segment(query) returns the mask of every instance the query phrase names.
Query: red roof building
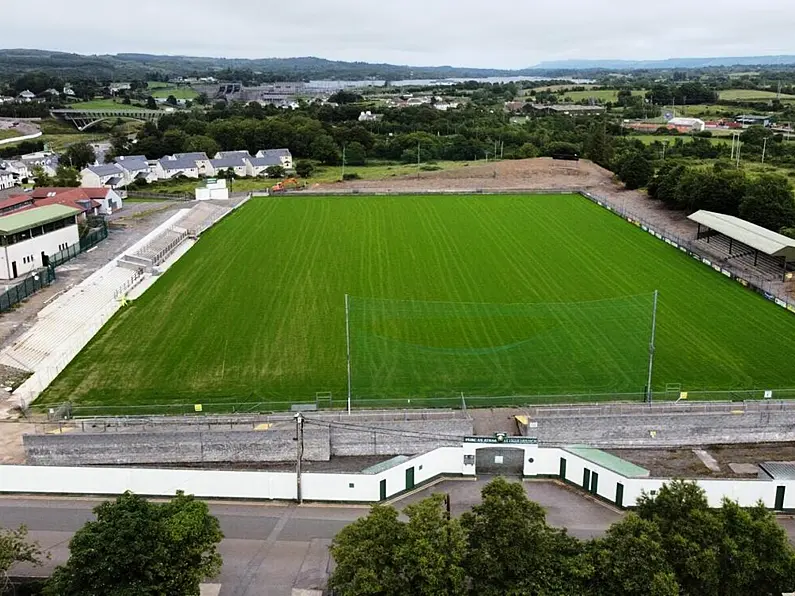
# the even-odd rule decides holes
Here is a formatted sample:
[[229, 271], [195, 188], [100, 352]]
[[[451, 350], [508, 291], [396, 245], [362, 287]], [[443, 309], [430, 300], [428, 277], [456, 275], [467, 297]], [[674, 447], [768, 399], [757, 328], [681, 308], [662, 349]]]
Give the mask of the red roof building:
[[48, 205], [59, 204], [75, 208], [81, 211], [83, 220], [87, 215], [96, 215], [102, 213], [109, 213], [121, 207], [121, 198], [110, 188], [62, 188], [42, 187], [25, 194], [15, 195], [0, 201], [0, 216], [25, 210]]

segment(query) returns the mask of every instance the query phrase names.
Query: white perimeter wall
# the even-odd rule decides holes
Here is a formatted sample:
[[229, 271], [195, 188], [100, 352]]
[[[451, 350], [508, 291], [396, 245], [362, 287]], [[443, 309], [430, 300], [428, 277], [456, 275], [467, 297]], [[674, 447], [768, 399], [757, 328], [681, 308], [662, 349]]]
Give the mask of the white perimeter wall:
[[[104, 495], [116, 495], [128, 490], [148, 496], [172, 496], [179, 490], [205, 498], [294, 500], [297, 496], [296, 475], [292, 472], [219, 471], [201, 470], [160, 470], [156, 469], [25, 466], [0, 465], [0, 493]], [[362, 474], [306, 473], [302, 475], [302, 497], [309, 501], [350, 502], [377, 502], [380, 498], [380, 482], [386, 480], [386, 496], [390, 498], [406, 490], [406, 470], [414, 467], [414, 481], [417, 486], [438, 476], [458, 476], [463, 474], [465, 448], [449, 447], [437, 449], [377, 474]], [[642, 491], [658, 490], [667, 479], [626, 478], [561, 449], [541, 447], [525, 449], [534, 458], [535, 473], [540, 476], [558, 476], [561, 456], [567, 460], [566, 481], [581, 487], [584, 467], [599, 474], [597, 495], [606, 501], [615, 502], [617, 482], [624, 485], [624, 506], [633, 507]], [[698, 484], [705, 490], [711, 507], [719, 507], [724, 496], [736, 501], [742, 506], [751, 506], [761, 499], [767, 508], [774, 508], [777, 487], [785, 486], [784, 509], [795, 509], [795, 481], [780, 482], [763, 480], [699, 480]]]

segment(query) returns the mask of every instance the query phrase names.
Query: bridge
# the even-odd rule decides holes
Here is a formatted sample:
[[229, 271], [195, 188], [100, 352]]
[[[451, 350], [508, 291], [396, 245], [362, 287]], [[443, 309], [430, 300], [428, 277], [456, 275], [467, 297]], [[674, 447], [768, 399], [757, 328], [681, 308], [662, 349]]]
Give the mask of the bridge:
[[79, 131], [84, 131], [105, 120], [124, 118], [156, 123], [165, 112], [155, 110], [135, 109], [126, 110], [118, 109], [57, 109], [50, 112], [53, 117], [74, 124]]

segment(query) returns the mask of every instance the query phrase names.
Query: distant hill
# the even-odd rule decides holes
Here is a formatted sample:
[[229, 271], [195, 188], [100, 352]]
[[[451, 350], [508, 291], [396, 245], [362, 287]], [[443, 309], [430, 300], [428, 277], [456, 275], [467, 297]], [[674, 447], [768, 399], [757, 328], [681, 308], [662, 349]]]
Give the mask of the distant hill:
[[206, 75], [228, 71], [248, 71], [284, 79], [326, 79], [347, 80], [380, 79], [396, 80], [403, 79], [430, 79], [505, 76], [517, 73], [506, 70], [442, 66], [420, 67], [415, 66], [334, 61], [315, 57], [248, 59], [157, 55], [130, 53], [87, 56], [69, 53], [39, 50], [16, 49], [0, 50], [0, 75], [12, 76], [34, 71], [45, 71], [52, 75], [64, 77], [85, 75], [94, 78], [107, 79], [144, 78], [152, 73], [176, 76]]
[[605, 60], [567, 60], [543, 62], [533, 67], [519, 70], [493, 69], [441, 66], [417, 66], [336, 61], [312, 57], [246, 59], [158, 55], [131, 53], [111, 55], [89, 55], [34, 49], [0, 49], [0, 77], [7, 78], [38, 70], [60, 78], [112, 80], [146, 79], [152, 76], [205, 76], [215, 74], [245, 81], [244, 73], [253, 73], [259, 80], [304, 80], [315, 79], [360, 80], [372, 79], [379, 80], [471, 78], [502, 76], [587, 77], [600, 71], [611, 71], [649, 69], [678, 69], [716, 67], [795, 65], [795, 56], [770, 56], [711, 58], [678, 58], [651, 61]]
[[628, 70], [651, 69], [680, 69], [739, 66], [766, 66], [789, 65], [795, 64], [795, 55], [781, 55], [779, 56], [721, 57], [703, 58], [673, 58], [662, 60], [642, 60], [638, 61], [622, 60], [572, 60], [544, 61], [528, 70]]

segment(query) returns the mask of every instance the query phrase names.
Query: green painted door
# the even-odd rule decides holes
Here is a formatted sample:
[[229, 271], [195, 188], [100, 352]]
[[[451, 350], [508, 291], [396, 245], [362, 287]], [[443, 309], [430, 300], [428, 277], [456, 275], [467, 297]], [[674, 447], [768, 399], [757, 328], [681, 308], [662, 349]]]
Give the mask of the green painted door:
[[776, 491], [775, 504], [774, 509], [780, 511], [784, 509], [785, 486], [778, 486]]
[[591, 473], [591, 477], [590, 492], [595, 495], [597, 494], [598, 490], [598, 473], [594, 471], [594, 472]]
[[386, 489], [386, 479], [384, 479], [380, 481], [380, 501], [382, 501], [386, 500], [387, 496]]
[[590, 490], [590, 470], [586, 468], [584, 468], [583, 475], [582, 487], [587, 491]]
[[406, 490], [410, 490], [414, 488], [415, 484], [414, 475], [415, 470], [414, 467], [409, 467], [411, 468], [406, 469], [405, 478], [406, 476]]
[[565, 481], [566, 479], [566, 470], [567, 462], [565, 458], [560, 458], [559, 471], [559, 475], [561, 479]]
[[617, 483], [616, 488], [616, 492], [615, 503], [618, 507], [623, 508], [623, 499], [624, 487], [622, 483]]

